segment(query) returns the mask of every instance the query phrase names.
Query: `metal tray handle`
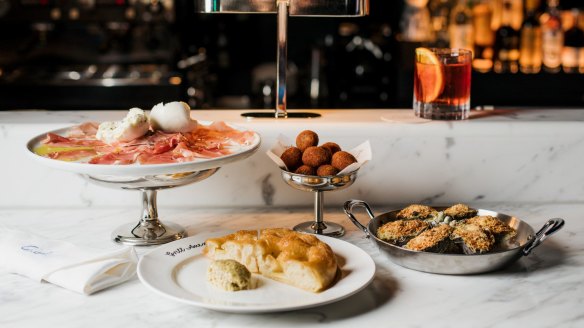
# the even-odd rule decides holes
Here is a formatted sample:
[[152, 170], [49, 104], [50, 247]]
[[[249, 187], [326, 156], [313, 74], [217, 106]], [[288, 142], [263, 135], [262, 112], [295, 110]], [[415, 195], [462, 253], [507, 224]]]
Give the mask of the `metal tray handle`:
[[374, 215], [371, 209], [367, 203], [361, 200], [356, 200], [352, 199], [345, 202], [344, 205], [344, 211], [345, 213], [353, 223], [356, 226], [364, 232], [365, 232], [367, 238], [369, 238], [370, 234], [367, 227], [360, 223], [356, 218], [353, 213], [353, 207], [364, 207], [367, 213], [370, 217], [370, 219], [374, 219]]
[[523, 250], [523, 255], [526, 256], [530, 254], [532, 250], [538, 246], [548, 237], [560, 230], [564, 225], [565, 221], [560, 218], [554, 218], [547, 221], [544, 225], [535, 235], [528, 244], [527, 243]]

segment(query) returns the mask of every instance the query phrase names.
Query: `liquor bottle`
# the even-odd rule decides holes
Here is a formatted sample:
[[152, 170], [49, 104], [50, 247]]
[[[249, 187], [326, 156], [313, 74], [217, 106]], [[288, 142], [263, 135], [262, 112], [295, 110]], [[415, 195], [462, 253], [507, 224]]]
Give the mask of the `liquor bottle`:
[[542, 59], [545, 71], [557, 73], [560, 69], [562, 48], [564, 43], [564, 34], [562, 28], [562, 23], [560, 13], [557, 7], [559, 3], [559, 0], [548, 0], [546, 12], [541, 16], [542, 38], [542, 45], [543, 55]]
[[492, 5], [489, 0], [481, 0], [475, 4], [472, 10], [473, 18], [474, 44], [474, 56], [472, 65], [474, 69], [480, 72], [487, 72], [491, 70], [493, 65], [493, 52], [494, 34], [491, 28], [492, 14]]
[[449, 27], [450, 47], [452, 48], [467, 49], [472, 51], [474, 43], [473, 38], [472, 13], [465, 0], [458, 0], [457, 5], [452, 10], [450, 17]]
[[[511, 17], [510, 20], [510, 24], [515, 30], [519, 30], [523, 21], [523, 0], [508, 0], [511, 4], [510, 13]], [[504, 5], [505, 0], [489, 0], [492, 7], [493, 13], [493, 17], [491, 23], [491, 30], [496, 31], [501, 25], [502, 13]]]
[[491, 29], [493, 31], [497, 31], [501, 24], [502, 9], [503, 5], [503, 0], [491, 0], [490, 2], [492, 10]]
[[434, 39], [433, 46], [439, 48], [448, 48], [450, 43], [449, 38], [449, 34], [448, 30], [449, 26], [449, 17], [451, 9], [451, 0], [431, 0], [428, 7], [429, 7], [431, 18], [431, 25], [434, 35]]
[[402, 41], [411, 42], [426, 42], [431, 41], [432, 35], [430, 12], [428, 8], [426, 7], [428, 0], [406, 0], [406, 5], [403, 11], [400, 23], [401, 36], [400, 37]]
[[497, 29], [495, 37], [494, 54], [494, 68], [495, 72], [500, 73], [509, 72], [514, 73], [518, 72], [519, 45], [519, 33], [511, 26], [512, 20], [512, 5], [511, 0], [504, 0], [501, 16], [501, 26]]
[[577, 73], [579, 72], [584, 73], [584, 31], [579, 26], [579, 10], [575, 8], [571, 10], [574, 18], [574, 23], [572, 27], [565, 32], [565, 42], [562, 54], [562, 64], [564, 72], [569, 73]]
[[523, 20], [523, 0], [510, 0], [511, 4], [511, 20], [510, 24], [515, 30], [519, 30], [521, 27]]
[[537, 73], [540, 71], [542, 63], [542, 43], [541, 28], [536, 11], [539, 6], [539, 0], [527, 0], [525, 3], [526, 14], [525, 19], [522, 25], [520, 39], [520, 52], [519, 63], [521, 72], [526, 73]]

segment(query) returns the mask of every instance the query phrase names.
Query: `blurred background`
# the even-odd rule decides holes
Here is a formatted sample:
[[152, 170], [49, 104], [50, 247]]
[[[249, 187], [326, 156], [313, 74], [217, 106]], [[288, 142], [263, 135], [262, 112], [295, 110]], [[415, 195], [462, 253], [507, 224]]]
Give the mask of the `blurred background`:
[[[148, 109], [158, 102], [180, 100], [187, 102], [194, 108], [273, 108], [275, 100], [276, 16], [268, 14], [246, 15], [199, 14], [190, 0], [0, 0], [0, 109], [127, 109], [134, 106]], [[290, 17], [289, 22], [288, 67], [288, 108], [411, 108], [412, 102], [414, 49], [419, 46], [473, 48], [472, 107], [505, 106], [584, 107], [584, 1], [577, 0], [370, 0], [370, 16], [357, 18]]]

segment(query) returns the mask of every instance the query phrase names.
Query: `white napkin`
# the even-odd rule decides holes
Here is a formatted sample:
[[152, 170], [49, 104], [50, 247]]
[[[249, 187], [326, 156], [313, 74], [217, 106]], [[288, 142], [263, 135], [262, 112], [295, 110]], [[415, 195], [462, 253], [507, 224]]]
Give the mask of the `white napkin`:
[[50, 240], [32, 233], [21, 231], [0, 225], [0, 267], [10, 272], [26, 276], [37, 281], [46, 281], [70, 290], [88, 295], [100, 290], [119, 284], [131, 278], [135, 274], [138, 259], [134, 249], [128, 247], [111, 252], [104, 253], [103, 251], [77, 246], [65, 241]]

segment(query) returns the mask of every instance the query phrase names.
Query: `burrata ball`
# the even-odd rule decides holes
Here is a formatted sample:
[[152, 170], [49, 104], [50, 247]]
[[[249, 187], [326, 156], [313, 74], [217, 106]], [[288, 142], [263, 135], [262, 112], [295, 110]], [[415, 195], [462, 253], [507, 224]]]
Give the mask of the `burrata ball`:
[[154, 130], [160, 130], [166, 132], [191, 132], [197, 128], [197, 121], [190, 118], [190, 112], [191, 110], [189, 105], [183, 102], [171, 102], [169, 103], [159, 103], [152, 108], [150, 115], [150, 124]]
[[97, 139], [109, 144], [112, 144], [120, 142], [128, 142], [143, 136], [149, 131], [149, 125], [147, 116], [141, 108], [131, 108], [125, 118], [120, 121], [104, 122], [99, 125], [96, 135]]

